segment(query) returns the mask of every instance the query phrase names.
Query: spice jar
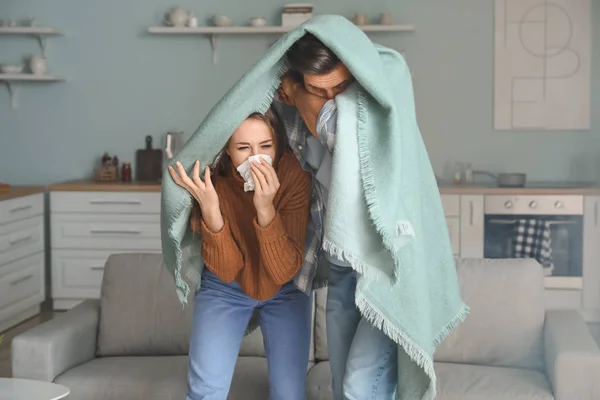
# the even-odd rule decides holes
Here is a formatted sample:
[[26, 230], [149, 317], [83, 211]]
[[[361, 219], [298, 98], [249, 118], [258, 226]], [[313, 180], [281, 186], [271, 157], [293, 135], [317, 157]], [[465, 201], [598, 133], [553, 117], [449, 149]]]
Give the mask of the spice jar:
[[132, 177], [131, 168], [131, 163], [125, 161], [122, 165], [121, 178], [122, 182], [131, 182]]

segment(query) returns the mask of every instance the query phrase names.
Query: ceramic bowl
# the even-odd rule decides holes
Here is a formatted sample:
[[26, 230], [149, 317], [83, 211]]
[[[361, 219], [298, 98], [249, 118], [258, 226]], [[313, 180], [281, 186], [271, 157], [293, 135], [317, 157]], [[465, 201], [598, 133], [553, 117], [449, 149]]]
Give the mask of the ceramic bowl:
[[255, 27], [262, 27], [266, 25], [266, 18], [260, 17], [255, 17], [251, 19], [251, 25]]
[[0, 69], [3, 73], [10, 74], [17, 74], [22, 72], [23, 70], [23, 66], [13, 65], [2, 65], [0, 68]]
[[232, 26], [234, 21], [230, 18], [224, 15], [216, 15], [213, 17], [213, 21], [214, 25], [224, 27]]

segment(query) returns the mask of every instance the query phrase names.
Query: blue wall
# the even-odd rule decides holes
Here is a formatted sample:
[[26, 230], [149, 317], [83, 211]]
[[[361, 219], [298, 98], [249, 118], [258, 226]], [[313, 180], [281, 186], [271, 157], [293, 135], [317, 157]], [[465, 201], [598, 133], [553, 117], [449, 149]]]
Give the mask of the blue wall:
[[[166, 131], [176, 129], [192, 133], [213, 105], [242, 74], [264, 53], [274, 36], [235, 36], [220, 39], [220, 64], [212, 65], [209, 41], [202, 37], [163, 37], [146, 35], [146, 28], [159, 22], [162, 14], [173, 4], [156, 0], [103, 1], [91, 2], [72, 0], [22, 0], [17, 2], [0, 1], [0, 18], [36, 17], [41, 25], [55, 26], [63, 30], [67, 36], [48, 39], [49, 68], [52, 72], [67, 77], [67, 83], [26, 85], [20, 88], [18, 110], [10, 110], [8, 92], [0, 86], [0, 181], [16, 184], [48, 184], [52, 182], [89, 176], [96, 160], [104, 150], [118, 154], [122, 161], [133, 161], [136, 149], [143, 147], [145, 135], [151, 134], [160, 145]], [[504, 171], [525, 171], [534, 180], [595, 179], [600, 168], [600, 113], [594, 113], [590, 132], [495, 132], [492, 125], [493, 103], [493, 1], [471, 0], [407, 0], [403, 2], [376, 0], [367, 3], [362, 0], [314, 1], [318, 13], [338, 13], [349, 16], [357, 12], [393, 11], [403, 23], [415, 23], [417, 32], [371, 35], [374, 40], [407, 53], [407, 59], [413, 70], [420, 125], [435, 169], [442, 175], [445, 164], [454, 160], [471, 161], [476, 168]], [[271, 17], [271, 23], [279, 23], [279, 11], [285, 1], [181, 0], [179, 5], [192, 9], [203, 21], [218, 12], [233, 16], [238, 24], [260, 15]], [[39, 51], [35, 39], [0, 36], [0, 63], [19, 61], [22, 57]], [[595, 1], [593, 12], [592, 108], [600, 107], [600, 5]]]

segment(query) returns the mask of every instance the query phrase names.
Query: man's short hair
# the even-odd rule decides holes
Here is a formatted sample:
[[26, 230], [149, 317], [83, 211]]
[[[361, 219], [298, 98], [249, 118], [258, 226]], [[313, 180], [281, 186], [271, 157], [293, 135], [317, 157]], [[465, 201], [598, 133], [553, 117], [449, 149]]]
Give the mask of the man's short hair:
[[339, 58], [326, 46], [320, 40], [310, 33], [307, 33], [292, 45], [288, 50], [286, 54], [287, 61], [291, 70], [299, 74], [326, 74], [330, 72], [338, 66], [340, 62]]

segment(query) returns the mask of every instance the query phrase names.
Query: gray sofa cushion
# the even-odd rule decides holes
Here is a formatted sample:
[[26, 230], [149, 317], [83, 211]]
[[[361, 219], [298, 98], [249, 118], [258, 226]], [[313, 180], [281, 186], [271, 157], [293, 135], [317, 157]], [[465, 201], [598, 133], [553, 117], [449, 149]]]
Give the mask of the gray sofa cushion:
[[184, 355], [188, 353], [192, 311], [192, 304], [183, 308], [176, 295], [174, 281], [171, 275], [161, 265], [163, 255], [157, 254], [120, 254], [110, 256], [105, 266], [101, 292], [97, 354], [101, 356], [146, 355]]
[[554, 399], [550, 385], [545, 376], [537, 371], [507, 368], [444, 363], [436, 363], [435, 367], [437, 378], [437, 386], [438, 394], [435, 400], [550, 400]]
[[[549, 382], [542, 373], [530, 370], [445, 363], [436, 363], [435, 367], [437, 378], [437, 388], [438, 394], [435, 400], [550, 400], [554, 399]], [[320, 362], [310, 369], [307, 379], [307, 400], [332, 400], [331, 383], [331, 376], [329, 362]]]
[[[188, 351], [193, 310], [193, 298], [188, 299], [188, 305], [184, 308], [177, 298], [173, 278], [162, 266], [162, 256], [158, 254], [135, 254], [114, 254], [107, 260], [102, 284], [100, 306], [100, 316], [97, 349], [98, 356], [169, 355], [187, 355]], [[262, 332], [258, 329], [243, 339], [240, 351], [240, 356], [265, 357]], [[314, 358], [314, 350], [311, 344], [309, 358], [311, 362]]]
[[470, 306], [471, 311], [467, 319], [442, 342], [436, 351], [435, 361], [507, 367], [540, 369], [544, 366], [543, 355], [543, 331], [545, 312], [543, 278], [542, 267], [533, 260], [523, 260], [463, 259], [458, 261], [457, 270], [463, 300]]
[[[72, 369], [57, 378], [55, 382], [71, 388], [69, 399], [82, 400], [184, 400], [186, 395], [188, 358], [184, 356], [166, 356], [161, 357], [115, 357], [99, 358]], [[267, 364], [265, 359], [261, 357], [240, 357], [237, 363], [228, 400], [261, 400], [268, 399], [269, 394]]]

